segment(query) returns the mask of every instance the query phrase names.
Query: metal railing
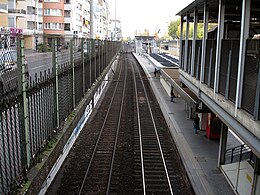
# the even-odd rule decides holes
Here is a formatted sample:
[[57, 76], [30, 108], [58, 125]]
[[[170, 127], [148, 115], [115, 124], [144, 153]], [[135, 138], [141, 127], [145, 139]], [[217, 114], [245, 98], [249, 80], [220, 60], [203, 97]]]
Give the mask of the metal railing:
[[241, 162], [243, 160], [248, 160], [252, 165], [254, 162], [254, 160], [255, 156], [252, 151], [246, 144], [241, 144], [243, 145], [236, 146], [232, 148], [227, 149], [225, 153], [225, 160], [224, 164], [234, 163], [237, 162]]
[[[13, 88], [4, 88], [0, 94], [0, 178], [0, 194], [7, 194], [14, 190], [24, 182], [27, 170], [32, 166], [41, 161], [42, 157], [41, 153], [47, 148], [57, 131], [59, 131], [64, 123], [95, 81], [98, 79], [102, 72], [109, 64], [121, 47], [121, 43], [117, 42], [83, 39], [77, 42], [73, 39], [69, 42], [68, 49], [60, 49], [56, 40], [53, 40], [52, 45], [49, 49], [53, 52], [39, 53], [32, 56], [34, 61], [30, 63], [29, 56], [24, 55], [24, 41], [22, 38], [17, 41], [17, 67], [11, 75], [9, 71], [1, 72], [0, 78], [3, 82], [3, 76], [8, 80], [13, 80]], [[35, 68], [27, 69], [25, 61], [25, 56], [28, 61], [29, 65], [35, 64]], [[51, 67], [34, 72], [31, 70], [41, 67], [46, 67], [52, 63]], [[5, 83], [4, 86], [10, 86]]]
[[8, 9], [8, 13], [17, 14], [22, 14], [26, 15], [26, 10], [20, 9]]

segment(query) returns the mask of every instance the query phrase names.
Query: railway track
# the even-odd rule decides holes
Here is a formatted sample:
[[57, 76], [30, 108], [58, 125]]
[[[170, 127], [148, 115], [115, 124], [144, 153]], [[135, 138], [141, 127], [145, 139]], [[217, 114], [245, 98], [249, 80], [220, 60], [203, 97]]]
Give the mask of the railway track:
[[[112, 82], [109, 90], [108, 97], [104, 99], [94, 120], [87, 126], [80, 136], [77, 146], [77, 150], [68, 157], [70, 162], [79, 162], [77, 169], [73, 169], [73, 165], [67, 163], [63, 173], [62, 184], [57, 194], [144, 194], [194, 194], [183, 167], [169, 131], [161, 113], [160, 108], [149, 85], [148, 79], [131, 53], [124, 50], [119, 58], [119, 62], [115, 77]], [[90, 147], [83, 147], [88, 143], [95, 143]], [[95, 122], [95, 118], [100, 120]]]
[[[158, 134], [158, 128], [156, 123], [154, 119], [154, 115], [156, 115], [151, 108], [150, 101], [147, 94], [147, 90], [143, 80], [144, 78], [146, 79], [140, 70], [132, 56], [131, 57], [132, 66], [134, 77], [135, 94], [136, 104], [136, 113], [137, 128], [136, 139], [139, 139], [139, 144], [137, 141], [135, 147], [136, 153], [140, 153], [140, 157], [135, 161], [136, 163], [135, 167], [141, 167], [141, 171], [142, 178], [140, 179], [140, 174], [138, 174], [136, 179], [142, 181], [142, 184], [139, 183], [136, 187], [136, 192], [143, 194], [173, 194], [173, 192], [167, 166], [165, 162], [164, 154], [161, 145], [161, 141]], [[137, 168], [136, 173], [141, 173]]]
[[119, 63], [120, 70], [116, 86], [112, 95], [112, 98], [109, 106], [93, 151], [92, 155], [90, 160], [83, 180], [78, 194], [93, 194], [97, 193], [104, 194], [108, 194], [109, 187], [113, 168], [113, 163], [116, 150], [117, 144], [118, 133], [120, 129], [120, 123], [122, 114], [122, 110], [125, 96], [126, 78], [127, 70], [125, 66], [122, 66], [122, 60]]

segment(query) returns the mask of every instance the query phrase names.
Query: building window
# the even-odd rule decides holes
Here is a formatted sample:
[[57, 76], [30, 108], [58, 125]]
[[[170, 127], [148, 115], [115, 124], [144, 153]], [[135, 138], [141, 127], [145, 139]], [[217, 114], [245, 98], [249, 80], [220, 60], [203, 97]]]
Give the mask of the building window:
[[38, 24], [38, 29], [41, 30], [43, 29], [43, 25], [40, 21]]
[[70, 31], [70, 23], [65, 23], [64, 26], [64, 30], [66, 31]]
[[44, 15], [47, 16], [62, 16], [62, 10], [60, 9], [44, 9]]
[[45, 29], [60, 30], [64, 29], [63, 28], [63, 24], [61, 23], [45, 23]]
[[64, 10], [64, 17], [71, 17], [71, 10]]
[[42, 8], [38, 8], [38, 16], [42, 16]]
[[16, 22], [15, 18], [10, 17], [10, 19], [8, 16], [8, 26], [11, 27], [15, 27], [16, 26]]
[[30, 15], [35, 15], [36, 13], [35, 7], [29, 6], [27, 6], [27, 14]]
[[44, 15], [50, 15], [50, 9], [44, 9]]
[[64, 3], [65, 4], [70, 4], [70, 1], [72, 0], [65, 0]]
[[34, 28], [35, 30], [35, 22], [31, 21], [27, 21], [27, 29], [33, 30]]

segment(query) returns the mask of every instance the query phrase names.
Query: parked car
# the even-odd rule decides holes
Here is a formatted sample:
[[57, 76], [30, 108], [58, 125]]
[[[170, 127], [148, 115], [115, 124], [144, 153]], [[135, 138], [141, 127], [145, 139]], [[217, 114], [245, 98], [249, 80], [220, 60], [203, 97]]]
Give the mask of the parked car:
[[[2, 95], [8, 92], [12, 91], [17, 90], [17, 86], [18, 80], [17, 73], [18, 69], [17, 62], [17, 51], [15, 50], [3, 50], [5, 51], [0, 51], [0, 97], [1, 99]], [[26, 60], [25, 61], [26, 75], [28, 78], [28, 69]]]

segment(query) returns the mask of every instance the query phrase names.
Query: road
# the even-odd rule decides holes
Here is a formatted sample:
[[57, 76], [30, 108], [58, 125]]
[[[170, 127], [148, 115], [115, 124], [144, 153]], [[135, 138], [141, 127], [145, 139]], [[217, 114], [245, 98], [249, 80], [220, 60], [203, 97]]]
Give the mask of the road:
[[[40, 53], [33, 52], [31, 51], [27, 51], [26, 53], [25, 51], [25, 56], [28, 66], [29, 75], [34, 79], [35, 78], [35, 74], [39, 75], [41, 71], [43, 74], [46, 69], [47, 73], [49, 68], [51, 73], [52, 71], [52, 52]], [[57, 52], [57, 61], [58, 65], [60, 65], [70, 61], [70, 53], [69, 49], [65, 50], [60, 51], [62, 52]], [[81, 55], [81, 52], [77, 51], [75, 51], [74, 54], [74, 58], [76, 59], [80, 59]]]

